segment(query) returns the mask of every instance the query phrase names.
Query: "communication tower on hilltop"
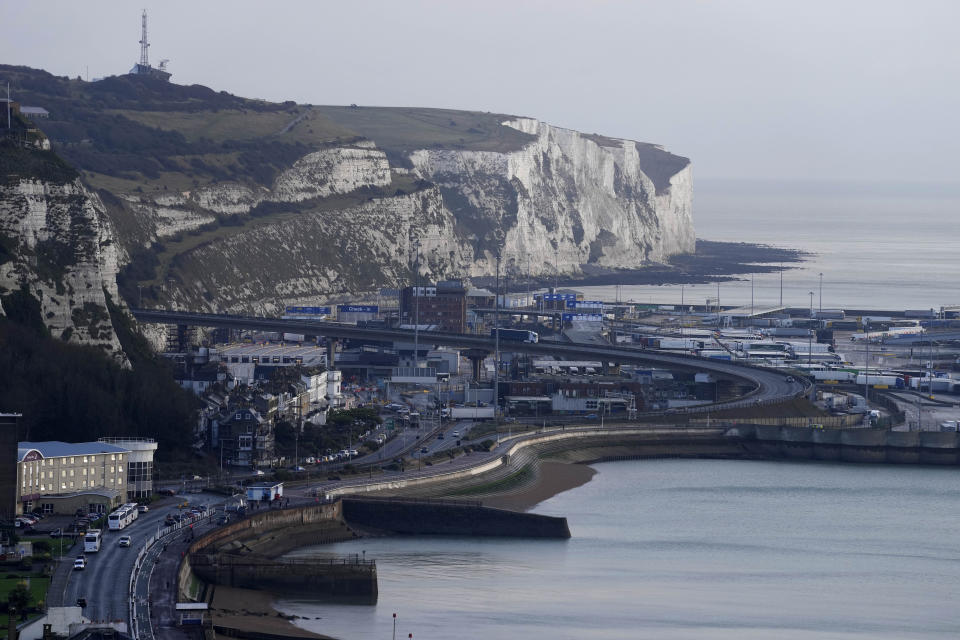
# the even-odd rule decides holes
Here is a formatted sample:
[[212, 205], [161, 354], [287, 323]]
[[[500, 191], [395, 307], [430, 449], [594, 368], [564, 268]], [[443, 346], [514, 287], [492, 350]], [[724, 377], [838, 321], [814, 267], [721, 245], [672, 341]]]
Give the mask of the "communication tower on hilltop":
[[140, 43], [141, 50], [139, 63], [135, 64], [129, 73], [131, 75], [144, 75], [168, 81], [171, 75], [166, 69], [167, 59], [162, 60], [158, 68], [153, 68], [149, 63], [149, 55], [148, 51], [149, 47], [147, 27], [147, 13], [145, 8], [142, 13], [142, 27]]
[[144, 67], [149, 67], [148, 50], [149, 46], [147, 34], [147, 13], [145, 9], [142, 12], [142, 33], [140, 42], [141, 48], [140, 65]]

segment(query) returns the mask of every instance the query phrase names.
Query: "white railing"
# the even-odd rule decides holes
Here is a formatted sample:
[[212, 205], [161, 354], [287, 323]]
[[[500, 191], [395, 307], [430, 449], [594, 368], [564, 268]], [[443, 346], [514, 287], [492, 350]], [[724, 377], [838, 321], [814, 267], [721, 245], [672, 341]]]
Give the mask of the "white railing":
[[[176, 533], [186, 526], [199, 522], [213, 514], [211, 509], [195, 517], [183, 520], [173, 525], [160, 529], [146, 540], [137, 555], [134, 566], [131, 572], [128, 586], [129, 602], [129, 610], [131, 637], [135, 640], [154, 640], [152, 625], [148, 624], [146, 632], [142, 637], [136, 613], [137, 600], [136, 595], [136, 586], [145, 560], [150, 549], [158, 542]], [[149, 581], [156, 563], [155, 561], [147, 578], [147, 596], [146, 600], [147, 620], [150, 619]]]

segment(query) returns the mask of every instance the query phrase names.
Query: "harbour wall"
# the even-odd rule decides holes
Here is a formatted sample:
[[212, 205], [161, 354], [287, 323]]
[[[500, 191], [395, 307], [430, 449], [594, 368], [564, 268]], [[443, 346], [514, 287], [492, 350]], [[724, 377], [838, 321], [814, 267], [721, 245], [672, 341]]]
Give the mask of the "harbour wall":
[[360, 497], [344, 497], [342, 501], [344, 518], [351, 524], [406, 535], [438, 535], [555, 538], [565, 539], [570, 538], [570, 531], [565, 518], [517, 512], [484, 507], [479, 502]]
[[728, 430], [727, 436], [740, 441], [747, 455], [772, 459], [797, 459], [828, 460], [859, 463], [955, 465], [960, 464], [960, 434], [953, 432], [914, 432], [892, 431], [885, 429], [827, 429], [804, 427], [748, 425], [739, 425]]

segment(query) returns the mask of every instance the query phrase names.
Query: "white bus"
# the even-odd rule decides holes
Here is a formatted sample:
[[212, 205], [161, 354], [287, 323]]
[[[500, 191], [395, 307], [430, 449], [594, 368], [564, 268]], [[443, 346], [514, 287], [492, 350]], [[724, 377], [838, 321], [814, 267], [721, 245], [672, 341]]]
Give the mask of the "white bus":
[[125, 503], [121, 507], [128, 509], [131, 515], [131, 523], [136, 520], [139, 516], [138, 503]]
[[120, 507], [108, 516], [108, 530], [115, 531], [121, 530], [130, 525], [139, 516], [136, 508], [131, 509], [125, 505]]
[[100, 529], [89, 529], [84, 536], [84, 552], [87, 553], [99, 552], [101, 544], [101, 537], [102, 533]]

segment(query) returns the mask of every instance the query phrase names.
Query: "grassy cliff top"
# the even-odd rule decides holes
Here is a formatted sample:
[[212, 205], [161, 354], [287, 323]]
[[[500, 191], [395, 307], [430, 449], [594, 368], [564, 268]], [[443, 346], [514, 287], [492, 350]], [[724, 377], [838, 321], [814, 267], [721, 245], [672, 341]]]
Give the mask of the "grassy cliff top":
[[[0, 78], [10, 81], [14, 98], [23, 104], [46, 107], [51, 116], [40, 124], [60, 153], [72, 164], [85, 172], [85, 179], [95, 187], [116, 190], [182, 190], [212, 182], [229, 180], [270, 185], [277, 172], [312, 150], [369, 139], [387, 153], [393, 166], [408, 166], [407, 153], [418, 148], [507, 152], [521, 149], [532, 137], [500, 123], [517, 116], [495, 113], [412, 107], [330, 106], [299, 105], [291, 101], [279, 103], [248, 99], [199, 85], [179, 85], [149, 77], [120, 75], [93, 82], [56, 76], [33, 68], [0, 65]], [[661, 191], [668, 186], [670, 177], [689, 162], [651, 144], [639, 143], [642, 166]], [[587, 137], [604, 146], [619, 146], [619, 140], [593, 134]]]

